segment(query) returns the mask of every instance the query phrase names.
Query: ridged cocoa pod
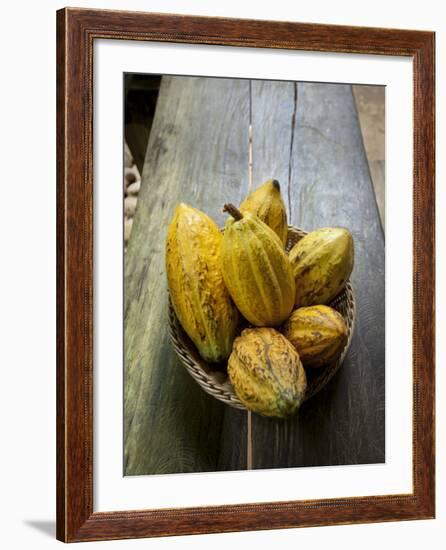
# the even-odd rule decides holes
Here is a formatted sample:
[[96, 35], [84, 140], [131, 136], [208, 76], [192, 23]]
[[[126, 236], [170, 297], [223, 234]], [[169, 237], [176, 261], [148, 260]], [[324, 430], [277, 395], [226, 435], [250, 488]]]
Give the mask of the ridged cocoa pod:
[[322, 228], [309, 233], [293, 246], [289, 254], [295, 280], [296, 289], [295, 306], [305, 306], [317, 304], [327, 304], [341, 291], [350, 276], [353, 267], [354, 259], [353, 239], [351, 234], [346, 228]]
[[304, 367], [319, 367], [332, 363], [338, 359], [347, 341], [347, 327], [342, 316], [336, 310], [324, 305], [302, 307], [295, 310], [285, 324], [282, 331], [285, 337], [291, 342], [298, 352]]
[[305, 373], [297, 351], [284, 336], [274, 329], [270, 328], [254, 328], [243, 330], [242, 334], [235, 339], [232, 353], [228, 362], [228, 374], [236, 394], [242, 403], [250, 410], [265, 416], [283, 418], [292, 414], [298, 409], [304, 398], [307, 383]]
[[242, 315], [252, 324], [258, 326], [274, 326], [279, 325], [288, 318], [293, 308], [295, 292], [294, 280], [290, 263], [280, 240], [274, 231], [255, 216], [247, 212], [243, 215], [232, 205], [226, 205], [225, 210], [233, 216], [235, 221], [225, 229], [223, 240], [222, 255], [222, 267], [224, 280], [231, 296]]
[[177, 317], [185, 331], [194, 343], [202, 357], [208, 362], [218, 362], [228, 358], [231, 352], [232, 344], [237, 332], [239, 320], [239, 314], [231, 299], [224, 282], [221, 267], [221, 249], [223, 237], [216, 224], [204, 213], [185, 204], [179, 204], [176, 208], [168, 231], [166, 243], [166, 268], [171, 300]]
[[[281, 195], [279, 182], [276, 180], [268, 180], [258, 188], [249, 194], [240, 205], [239, 209], [242, 214], [248, 212], [256, 216], [274, 231], [285, 246], [287, 240], [288, 230], [287, 217], [285, 205]], [[233, 218], [228, 218], [227, 225], [233, 224]]]

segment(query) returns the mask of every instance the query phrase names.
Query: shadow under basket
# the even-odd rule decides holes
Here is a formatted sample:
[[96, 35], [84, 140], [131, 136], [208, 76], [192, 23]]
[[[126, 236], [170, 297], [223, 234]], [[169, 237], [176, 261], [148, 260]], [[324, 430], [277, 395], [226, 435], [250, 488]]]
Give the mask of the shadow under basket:
[[[178, 356], [190, 374], [202, 388], [206, 392], [221, 401], [235, 408], [243, 410], [248, 410], [239, 400], [228, 377], [226, 369], [226, 362], [217, 364], [206, 362], [199, 354], [196, 347], [180, 325], [169, 299], [169, 330], [171, 341]], [[320, 391], [331, 379], [340, 368], [346, 356], [351, 343], [354, 327], [356, 313], [355, 300], [351, 284], [349, 280], [345, 287], [329, 305], [341, 314], [347, 326], [347, 340], [339, 358], [336, 362], [317, 368], [306, 368], [307, 380], [307, 388], [304, 401], [308, 400]], [[307, 232], [293, 226], [289, 226], [286, 250], [289, 251]]]

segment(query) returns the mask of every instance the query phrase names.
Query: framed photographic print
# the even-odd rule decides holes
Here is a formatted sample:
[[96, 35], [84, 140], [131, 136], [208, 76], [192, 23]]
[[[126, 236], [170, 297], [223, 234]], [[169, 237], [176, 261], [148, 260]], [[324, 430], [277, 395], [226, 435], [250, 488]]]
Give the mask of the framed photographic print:
[[66, 542], [433, 518], [435, 506], [434, 401], [434, 33], [430, 32], [65, 8], [57, 13], [58, 335], [57, 364], [57, 537]]

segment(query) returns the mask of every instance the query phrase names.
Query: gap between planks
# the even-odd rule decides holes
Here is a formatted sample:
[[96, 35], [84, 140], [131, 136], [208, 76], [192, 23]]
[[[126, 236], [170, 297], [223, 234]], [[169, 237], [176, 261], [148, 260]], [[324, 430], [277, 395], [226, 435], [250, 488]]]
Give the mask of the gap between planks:
[[[252, 117], [252, 80], [249, 80], [249, 115], [248, 138], [248, 194], [252, 191], [253, 187], [253, 140]], [[291, 122], [291, 126], [292, 130], [290, 146], [290, 157], [288, 179], [288, 211], [289, 219], [291, 219], [291, 201], [290, 192], [292, 171], [291, 164], [291, 159], [294, 147], [294, 129], [297, 110], [298, 90], [298, 83], [294, 81], [294, 104]], [[248, 409], [247, 414], [247, 469], [249, 470], [253, 469], [253, 448], [252, 425], [252, 413]]]
[[[249, 82], [249, 114], [248, 137], [248, 195], [252, 190], [252, 79]], [[247, 412], [248, 417], [246, 433], [246, 470], [252, 470], [252, 417], [251, 410]]]
[[[253, 185], [253, 168], [252, 135], [252, 81], [249, 79], [249, 115], [248, 138], [248, 194], [252, 191]], [[247, 469], [251, 470], [253, 466], [253, 452], [252, 429], [252, 413], [248, 409], [247, 414]]]

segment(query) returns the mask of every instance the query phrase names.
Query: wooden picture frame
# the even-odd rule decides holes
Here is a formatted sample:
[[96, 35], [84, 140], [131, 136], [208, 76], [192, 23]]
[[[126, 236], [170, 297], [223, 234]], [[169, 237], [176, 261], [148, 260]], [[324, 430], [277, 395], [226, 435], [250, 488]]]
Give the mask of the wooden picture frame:
[[[434, 70], [435, 36], [432, 32], [170, 15], [65, 8], [57, 12], [57, 538], [67, 542], [238, 531], [433, 518], [435, 513], [434, 388], [434, 139]], [[93, 512], [93, 391], [93, 149], [92, 145], [93, 41], [99, 38], [196, 44], [401, 56], [413, 59], [414, 134], [413, 171], [413, 467], [413, 493], [391, 495], [154, 510], [125, 510], [118, 512]]]

